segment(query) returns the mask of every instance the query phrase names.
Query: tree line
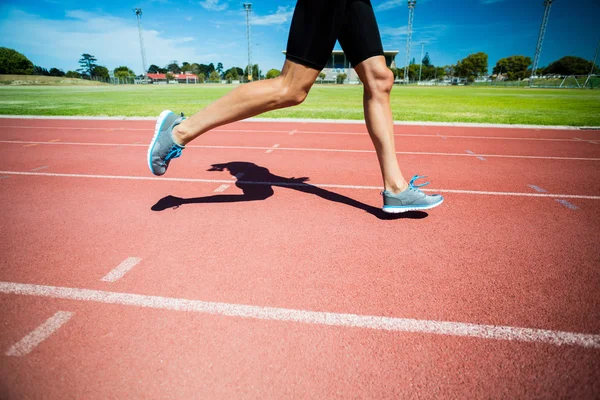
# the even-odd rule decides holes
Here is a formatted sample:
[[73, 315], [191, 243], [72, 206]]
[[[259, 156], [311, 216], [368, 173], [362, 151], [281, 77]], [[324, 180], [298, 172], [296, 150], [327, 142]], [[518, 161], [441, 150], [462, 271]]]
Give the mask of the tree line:
[[[488, 75], [488, 55], [482, 51], [470, 55], [454, 64], [441, 67], [432, 66], [428, 53], [424, 58], [421, 65], [417, 65], [413, 59], [409, 66], [409, 80], [418, 80], [420, 72], [422, 80], [440, 79], [446, 77], [464, 79], [471, 83], [478, 77]], [[498, 60], [493, 68], [491, 79], [498, 79], [512, 81], [525, 79], [532, 76], [532, 58], [521, 55], [515, 55]], [[592, 62], [579, 57], [567, 56], [551, 63], [547, 66], [538, 68], [535, 75], [539, 76], [546, 75], [558, 75], [562, 76], [575, 75], [588, 75], [592, 70]], [[404, 69], [392, 69], [396, 77], [404, 79]], [[600, 68], [596, 65], [592, 73], [596, 74], [600, 73]]]
[[[35, 65], [24, 55], [12, 49], [0, 47], [0, 74], [13, 74], [36, 75], [91, 79], [98, 78], [108, 80], [111, 75], [107, 67], [97, 64], [97, 59], [91, 54], [84, 53], [78, 61], [80, 68], [74, 71], [65, 72], [57, 68], [48, 69]], [[468, 56], [454, 64], [440, 67], [433, 65], [427, 52], [420, 64], [416, 64], [415, 59], [411, 61], [408, 70], [409, 80], [424, 80], [441, 79], [445, 77], [465, 79], [471, 82], [480, 76], [488, 75], [488, 55], [482, 51]], [[153, 63], [148, 69], [147, 73], [166, 73], [168, 79], [174, 79], [173, 75], [187, 72], [198, 76], [200, 82], [208, 81], [212, 82], [226, 80], [230, 82], [235, 80], [248, 81], [247, 75], [244, 69], [235, 66], [224, 71], [223, 63], [218, 62], [216, 66], [212, 63], [208, 64], [183, 62], [180, 66], [176, 60], [161, 68]], [[530, 57], [519, 55], [514, 55], [499, 60], [493, 68], [492, 73], [492, 79], [513, 80], [520, 80], [530, 77], [532, 61]], [[579, 57], [571, 56], [566, 56], [549, 64], [545, 67], [538, 68], [535, 75], [588, 75], [592, 69], [592, 62]], [[279, 76], [280, 71], [276, 69], [270, 69], [264, 76], [256, 63], [251, 68], [253, 80], [266, 78], [271, 79]], [[113, 76], [120, 79], [135, 78], [134, 72], [126, 66], [119, 66], [113, 70]], [[390, 68], [394, 74], [395, 78], [404, 79], [404, 68]], [[597, 65], [592, 73], [599, 74], [600, 69]]]

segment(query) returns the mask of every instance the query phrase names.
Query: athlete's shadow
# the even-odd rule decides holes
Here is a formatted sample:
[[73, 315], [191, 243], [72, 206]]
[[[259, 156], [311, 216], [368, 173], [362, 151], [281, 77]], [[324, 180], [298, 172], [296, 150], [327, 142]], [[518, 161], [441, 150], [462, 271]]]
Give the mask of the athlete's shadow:
[[195, 204], [241, 202], [264, 200], [274, 195], [273, 186], [282, 187], [316, 195], [327, 200], [348, 205], [367, 212], [380, 219], [394, 219], [403, 218], [420, 219], [429, 216], [424, 212], [408, 212], [400, 214], [386, 214], [379, 208], [374, 207], [337, 193], [305, 183], [310, 179], [306, 177], [296, 178], [286, 178], [272, 174], [268, 169], [249, 162], [230, 162], [223, 164], [213, 164], [209, 171], [220, 171], [227, 170], [236, 180], [235, 185], [242, 190], [244, 194], [224, 194], [185, 199], [173, 196], [167, 196], [161, 199], [150, 208], [154, 211], [162, 211], [166, 209], [178, 207], [185, 204]]

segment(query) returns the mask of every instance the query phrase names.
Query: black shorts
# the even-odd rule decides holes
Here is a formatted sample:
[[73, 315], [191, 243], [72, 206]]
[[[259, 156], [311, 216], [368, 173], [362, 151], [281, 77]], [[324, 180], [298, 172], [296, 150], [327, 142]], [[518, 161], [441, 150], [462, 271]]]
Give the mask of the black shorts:
[[290, 60], [318, 70], [323, 69], [331, 57], [336, 40], [339, 40], [340, 44], [352, 66], [356, 65], [370, 57], [384, 55], [380, 34], [370, 0], [298, 0], [295, 9], [290, 30], [287, 47], [286, 58]]

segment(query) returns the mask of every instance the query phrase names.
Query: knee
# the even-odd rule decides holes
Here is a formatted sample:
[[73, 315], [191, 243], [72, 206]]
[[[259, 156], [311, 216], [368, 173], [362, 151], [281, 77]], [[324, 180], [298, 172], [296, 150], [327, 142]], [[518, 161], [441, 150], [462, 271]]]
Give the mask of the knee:
[[310, 89], [299, 85], [289, 84], [282, 79], [278, 86], [277, 106], [281, 108], [295, 106], [301, 104], [306, 98]]
[[394, 81], [394, 75], [392, 71], [384, 66], [370, 71], [369, 78], [364, 84], [365, 90], [370, 94], [375, 96], [382, 95], [389, 95], [393, 87]]

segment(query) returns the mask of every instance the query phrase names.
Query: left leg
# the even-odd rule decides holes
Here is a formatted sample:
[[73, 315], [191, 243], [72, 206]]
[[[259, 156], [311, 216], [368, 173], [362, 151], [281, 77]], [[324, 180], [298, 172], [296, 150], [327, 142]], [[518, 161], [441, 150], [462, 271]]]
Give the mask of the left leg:
[[384, 184], [383, 200], [384, 202], [383, 211], [390, 213], [398, 213], [416, 210], [425, 210], [438, 206], [444, 201], [440, 195], [426, 195], [417, 188], [424, 185], [412, 185], [420, 176], [414, 176], [408, 184], [399, 169], [394, 140], [394, 129], [390, 101], [390, 94], [393, 86], [394, 76], [387, 66], [377, 24], [370, 0], [348, 0], [345, 12], [343, 25], [338, 39], [364, 85], [364, 94], [363, 99], [365, 120], [367, 128], [376, 150]]
[[348, 0], [344, 17], [344, 21], [338, 39], [347, 56], [364, 85], [363, 105], [366, 125], [377, 154], [385, 190], [396, 194], [406, 189], [408, 185], [401, 172], [398, 164], [394, 140], [393, 120], [390, 102], [390, 94], [394, 80], [393, 73], [387, 68], [379, 31], [373, 10], [369, 0]]

